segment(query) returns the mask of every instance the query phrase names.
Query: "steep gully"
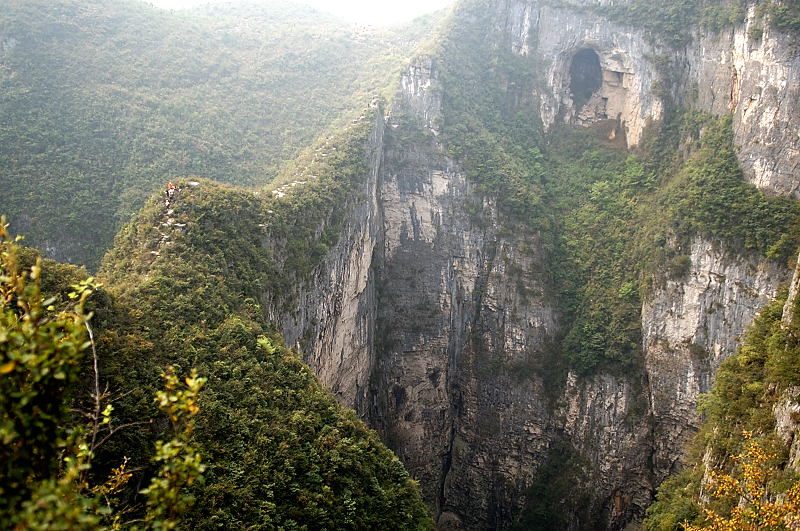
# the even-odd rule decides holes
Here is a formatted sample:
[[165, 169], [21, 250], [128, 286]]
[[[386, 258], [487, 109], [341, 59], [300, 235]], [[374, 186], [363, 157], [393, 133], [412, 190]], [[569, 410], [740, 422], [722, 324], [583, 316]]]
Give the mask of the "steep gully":
[[[744, 254], [698, 236], [685, 251], [692, 261], [688, 273], [655, 289], [642, 308], [644, 366], [638, 374], [567, 375], [556, 397], [537, 370], [562, 324], [541, 276], [549, 261], [535, 234], [509, 234], [501, 229], [493, 199], [478, 196], [458, 164], [447, 157], [437, 139], [442, 93], [435, 62], [425, 57], [414, 60], [403, 75], [391, 116], [378, 115], [365, 152], [372, 171], [346, 208], [349, 213], [343, 234], [307, 285], [297, 288], [297, 312], [289, 317], [277, 307], [269, 308], [270, 316], [281, 325], [287, 341], [303, 343], [307, 361], [343, 404], [354, 408], [377, 429], [419, 481], [441, 529], [491, 529], [508, 527], [524, 506], [526, 490], [558, 442], [566, 439], [585, 465], [576, 480], [576, 491], [590, 490], [591, 513], [604, 515], [613, 530], [641, 517], [655, 486], [679, 465], [682, 445], [699, 424], [695, 411], [698, 394], [708, 389], [718, 365], [735, 351], [737, 339], [759, 309], [771, 299], [790, 273], [758, 256]], [[629, 146], [637, 145], [647, 122], [660, 119], [664, 107], [653, 89], [659, 74], [648, 58], [664, 52], [638, 32], [581, 12], [528, 1], [505, 0], [496, 4], [505, 25], [506, 42], [496, 43], [520, 54], [536, 54], [547, 75], [536, 95], [546, 127], [561, 119], [580, 124], [608, 121], [610, 135], [621, 135]], [[797, 105], [797, 82], [800, 63], [768, 28], [759, 42], [748, 40], [748, 26], [754, 23], [752, 10], [747, 24], [713, 37], [700, 36], [677, 57], [680, 70], [673, 96], [686, 105], [710, 112], [733, 112], [738, 153], [747, 178], [770, 193], [795, 193], [798, 155], [797, 117], [785, 111]], [[583, 107], [575, 108], [570, 87], [570, 60], [583, 49], [595, 53], [603, 76]], [[587, 525], [576, 515], [569, 516], [569, 529]], [[401, 125], [410, 121], [425, 133], [414, 135]]]

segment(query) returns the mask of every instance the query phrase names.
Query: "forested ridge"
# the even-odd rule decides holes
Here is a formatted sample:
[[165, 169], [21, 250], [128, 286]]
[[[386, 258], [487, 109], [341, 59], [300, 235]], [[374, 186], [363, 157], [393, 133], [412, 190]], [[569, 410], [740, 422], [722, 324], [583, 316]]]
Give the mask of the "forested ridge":
[[[301, 206], [318, 190], [330, 192], [341, 187], [340, 200], [346, 200], [348, 186], [367, 176], [363, 162], [371, 121], [365, 120], [332, 138], [338, 147], [336, 155], [314, 167], [317, 181], [308, 186], [310, 194], [275, 198], [207, 180], [177, 182], [180, 189], [169, 208], [158, 195], [120, 232], [96, 279], [71, 266], [36, 262], [36, 253], [19, 247], [4, 234], [2, 275], [4, 312], [3, 345], [12, 333], [14, 348], [2, 350], [3, 400], [10, 408], [3, 417], [2, 435], [9, 443], [0, 488], [8, 498], [0, 508], [0, 523], [27, 528], [49, 528], [71, 522], [78, 527], [143, 526], [147, 528], [170, 528], [180, 521], [184, 529], [247, 527], [297, 529], [381, 528], [426, 529], [433, 527], [416, 485], [398, 460], [352, 412], [343, 410], [302, 361], [300, 352], [286, 347], [261, 308], [260, 300], [291, 280], [262, 249], [266, 234], [279, 238], [286, 225], [299, 227], [307, 217]], [[70, 331], [71, 356], [60, 355], [55, 380], [43, 377], [52, 370], [24, 353], [42, 348], [60, 330]], [[35, 405], [49, 399], [56, 409], [51, 414], [15, 401], [14, 385], [40, 372], [36, 385], [23, 385]], [[31, 460], [22, 441], [39, 440], [45, 454]], [[81, 305], [70, 311], [70, 293], [80, 288]], [[27, 322], [39, 322], [44, 328], [35, 335], [26, 335]], [[167, 446], [169, 420], [173, 422], [175, 437]], [[17, 290], [13, 279], [27, 280], [28, 288]], [[57, 461], [76, 464], [63, 473]], [[88, 411], [87, 422], [69, 411]], [[93, 330], [91, 348], [85, 331]], [[269, 215], [281, 208], [280, 219]]]

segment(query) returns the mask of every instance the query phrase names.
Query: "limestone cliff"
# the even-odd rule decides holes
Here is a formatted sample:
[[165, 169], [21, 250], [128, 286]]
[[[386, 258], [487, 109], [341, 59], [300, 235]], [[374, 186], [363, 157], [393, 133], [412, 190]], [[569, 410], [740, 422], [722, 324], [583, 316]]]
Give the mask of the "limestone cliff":
[[682, 77], [685, 81], [685, 98], [699, 109], [715, 113], [732, 112], [734, 119], [734, 130], [739, 159], [748, 181], [771, 193], [800, 197], [800, 181], [797, 174], [800, 169], [800, 118], [795, 109], [800, 96], [800, 59], [794, 39], [774, 29], [756, 14], [755, 6], [751, 5], [745, 23], [717, 34], [697, 34], [681, 58]]
[[[659, 51], [645, 37], [642, 31], [624, 27], [603, 19], [567, 9], [533, 4], [534, 15], [530, 15], [535, 21], [528, 31], [536, 34], [535, 47], [522, 52], [533, 53], [541, 62], [546, 74], [546, 84], [540, 89], [541, 113], [545, 125], [549, 126], [559, 119], [582, 125], [603, 121], [616, 122], [610, 132], [625, 135], [629, 147], [639, 144], [646, 125], [651, 121], [661, 119], [663, 112], [663, 103], [654, 93], [654, 85], [660, 78], [651, 58]], [[576, 57], [597, 63], [596, 80], [588, 102], [577, 102], [571, 74]], [[583, 104], [581, 109], [576, 103]]]
[[[379, 302], [377, 368], [372, 387], [370, 419], [421, 483], [427, 498], [439, 513], [441, 528], [476, 528], [500, 526], [521, 509], [520, 487], [526, 483], [546, 450], [548, 418], [542, 381], [507, 370], [533, 363], [556, 327], [556, 317], [549, 303], [538, 295], [544, 290], [536, 274], [543, 266], [536, 235], [501, 236], [493, 203], [472, 195], [467, 177], [443, 152], [433, 135], [403, 143], [390, 133], [383, 172], [384, 246], [376, 261], [382, 287]], [[469, 215], [464, 205], [477, 201], [480, 215]]]
[[[757, 12], [755, 5], [750, 5], [745, 23], [717, 32], [697, 30], [690, 43], [678, 51], [660, 44], [642, 30], [617, 24], [582, 9], [549, 6], [547, 2], [512, 2], [509, 6], [509, 28], [513, 36], [509, 46], [517, 53], [537, 55], [546, 72], [546, 83], [540, 94], [542, 120], [548, 126], [559, 119], [584, 124], [602, 120], [618, 120], [630, 146], [638, 145], [647, 122], [660, 119], [665, 110], [654, 86], [674, 83], [678, 102], [696, 109], [717, 114], [731, 112], [734, 118], [735, 141], [739, 149], [739, 158], [748, 180], [770, 193], [798, 196], [798, 169], [800, 165], [800, 137], [797, 133], [800, 122], [794, 107], [800, 96], [800, 55], [793, 39], [772, 28]], [[577, 108], [570, 87], [570, 64], [581, 50], [593, 51], [599, 64], [600, 76], [593, 98], [582, 110]], [[664, 80], [655, 61], [659, 56], [670, 58], [676, 64]], [[608, 3], [600, 1], [573, 1], [568, 4], [579, 6]]]
[[[282, 333], [288, 344], [302, 344], [307, 363], [314, 368], [321, 381], [335, 394], [341, 403], [361, 411], [365, 408], [370, 376], [374, 363], [374, 339], [376, 309], [375, 280], [372, 264], [373, 253], [381, 237], [381, 220], [379, 182], [383, 155], [385, 123], [382, 108], [375, 111], [375, 121], [364, 146], [364, 157], [368, 162], [369, 173], [362, 178], [358, 189], [352, 190], [347, 204], [340, 207], [347, 213], [336, 245], [330, 250], [309, 279], [295, 279], [292, 290], [282, 296], [265, 301], [267, 317], [270, 321], [280, 323]], [[266, 241], [265, 245], [270, 248], [281, 248], [284, 242]], [[334, 213], [331, 212], [317, 232], [323, 232]], [[310, 185], [303, 181], [297, 184], [301, 187]], [[287, 299], [291, 309], [287, 311]]]
[[[449, 88], [441, 82], [436, 56], [416, 58], [402, 75], [391, 116], [378, 118], [366, 152], [372, 163], [371, 173], [347, 209], [345, 229], [306, 287], [298, 289], [298, 312], [288, 317], [272, 309], [289, 341], [303, 340], [308, 362], [345, 405], [353, 407], [377, 429], [419, 481], [441, 529], [500, 529], [509, 527], [523, 511], [531, 485], [563, 442], [581, 458], [575, 477], [576, 493], [586, 494], [585, 507], [565, 507], [565, 529], [580, 529], [594, 525], [617, 530], [642, 517], [656, 485], [679, 466], [683, 445], [699, 425], [695, 411], [698, 395], [708, 390], [718, 364], [735, 352], [738, 337], [790, 274], [778, 263], [698, 234], [682, 252], [688, 257], [689, 270], [654, 284], [642, 302], [642, 363], [629, 373], [602, 371], [587, 377], [574, 372], [548, 379], [543, 369], [565, 323], [545, 277], [554, 265], [540, 234], [513, 230], [503, 222], [496, 199], [477, 190], [467, 173], [441, 142], [441, 124], [449, 119], [442, 104]], [[602, 128], [609, 140], [625, 139], [624, 147], [639, 145], [648, 125], [664, 118], [664, 77], [653, 58], [668, 52], [677, 58], [672, 99], [711, 114], [733, 112], [737, 153], [748, 180], [774, 194], [796, 194], [799, 138], [796, 121], [798, 59], [768, 27], [759, 40], [752, 40], [753, 9], [744, 25], [712, 35], [700, 35], [676, 53], [641, 30], [607, 21], [592, 11], [533, 0], [506, 0], [492, 4], [497, 20], [505, 21], [499, 48], [536, 59], [540, 82], [528, 97], [536, 100], [545, 129], [559, 121]], [[600, 515], [590, 523], [585, 514]]]
[[662, 479], [674, 471], [682, 455], [681, 444], [686, 442], [700, 425], [696, 409], [698, 395], [709, 391], [714, 373], [721, 363], [736, 351], [738, 340], [757, 312], [775, 296], [778, 284], [788, 278], [788, 272], [769, 262], [754, 256], [744, 257], [698, 237], [692, 242], [689, 254], [691, 261], [690, 270], [679, 278], [668, 280], [645, 301], [642, 313], [643, 336], [650, 408], [654, 419], [653, 454], [653, 472]]

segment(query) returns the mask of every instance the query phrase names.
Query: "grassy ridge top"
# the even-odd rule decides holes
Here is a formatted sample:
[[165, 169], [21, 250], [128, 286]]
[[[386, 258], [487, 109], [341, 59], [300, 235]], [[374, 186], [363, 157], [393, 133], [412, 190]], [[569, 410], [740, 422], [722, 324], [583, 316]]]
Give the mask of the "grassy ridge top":
[[165, 12], [135, 0], [104, 2], [93, 0], [10, 0], [0, 12], [0, 145], [0, 184], [4, 191], [0, 207], [16, 223], [11, 229], [27, 235], [30, 243], [61, 259], [95, 267], [121, 224], [142, 206], [146, 198], [168, 180], [181, 175], [198, 175], [238, 185], [259, 186], [271, 181], [281, 166], [337, 119], [392, 84], [414, 45], [434, 28], [438, 17], [427, 17], [404, 26], [382, 30], [366, 30], [282, 1], [259, 6], [213, 7], [187, 12]]

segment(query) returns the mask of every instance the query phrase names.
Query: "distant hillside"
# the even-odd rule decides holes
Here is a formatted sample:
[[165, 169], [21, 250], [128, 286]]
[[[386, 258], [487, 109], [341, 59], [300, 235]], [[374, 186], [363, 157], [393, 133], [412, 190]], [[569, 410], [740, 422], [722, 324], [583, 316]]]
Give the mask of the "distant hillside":
[[0, 171], [0, 209], [15, 221], [12, 230], [28, 235], [28, 243], [42, 248], [49, 256], [94, 267], [120, 227], [154, 190], [179, 175], [198, 175], [238, 185], [257, 186], [269, 182], [280, 166], [345, 112], [392, 84], [414, 45], [432, 31], [439, 17], [428, 17], [391, 30], [363, 30], [308, 8], [280, 2], [256, 6], [214, 6], [187, 12], [162, 11], [137, 0], [9, 0], [0, 11]]

